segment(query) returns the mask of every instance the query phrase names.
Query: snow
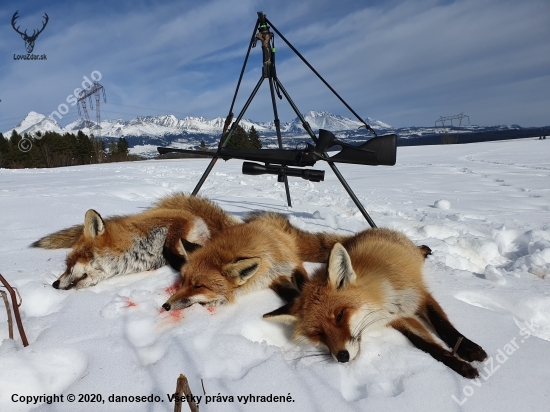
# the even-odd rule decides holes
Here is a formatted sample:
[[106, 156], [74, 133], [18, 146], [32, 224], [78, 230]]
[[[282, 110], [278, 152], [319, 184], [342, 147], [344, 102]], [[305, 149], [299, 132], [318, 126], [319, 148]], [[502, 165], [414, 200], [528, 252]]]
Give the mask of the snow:
[[31, 135], [39, 131], [43, 134], [43, 133], [48, 132], [54, 132], [62, 134], [66, 131], [54, 120], [41, 114], [31, 111], [17, 126], [3, 133], [6, 138], [9, 138], [14, 130], [19, 134], [22, 135], [26, 133], [31, 134]]
[[375, 119], [368, 117], [366, 119], [367, 124], [368, 124], [375, 129], [392, 129], [394, 128], [390, 125], [386, 123]]
[[434, 204], [434, 207], [437, 208], [445, 210], [449, 210], [451, 207], [451, 203], [447, 200], [443, 199], [439, 199], [441, 200], [437, 200]]
[[[337, 165], [378, 226], [401, 230], [419, 244], [427, 244], [433, 252], [425, 267], [426, 282], [458, 330], [487, 350], [492, 363], [478, 366], [482, 375], [476, 380], [466, 380], [409, 343], [405, 337], [392, 329], [381, 329], [364, 337], [360, 358], [345, 366], [316, 355], [316, 350], [305, 342], [292, 343], [288, 327], [263, 320], [261, 315], [282, 305], [280, 299], [268, 289], [240, 297], [236, 304], [208, 310], [200, 306], [166, 313], [160, 309], [174, 288], [179, 275], [167, 267], [150, 272], [109, 279], [87, 290], [54, 290], [50, 284], [62, 273], [67, 250], [51, 251], [27, 248], [30, 243], [46, 234], [81, 222], [87, 209], [93, 208], [104, 216], [139, 212], [163, 195], [176, 191], [192, 191], [210, 160], [206, 159], [164, 160], [80, 166], [54, 169], [0, 170], [0, 201], [1, 213], [0, 273], [21, 292], [23, 321], [30, 345], [24, 349], [18, 336], [9, 341], [5, 311], [0, 309], [0, 411], [172, 411], [174, 405], [168, 401], [180, 373], [186, 374], [194, 394], [201, 397], [201, 411], [320, 411], [411, 410], [418, 411], [546, 410], [550, 402], [550, 204], [550, 143], [528, 139], [513, 141], [441, 146], [399, 147], [396, 167]], [[272, 175], [248, 176], [240, 175], [241, 161], [218, 162], [200, 192], [240, 218], [251, 210], [272, 210], [288, 214], [293, 225], [312, 231], [358, 232], [369, 227], [326, 164], [318, 163], [315, 168], [326, 169], [325, 182], [317, 183], [290, 179], [293, 208], [286, 207], [284, 187]], [[281, 404], [238, 400], [238, 396], [272, 395], [291, 396], [293, 402]], [[159, 396], [159, 402], [113, 403], [107, 399], [111, 396]], [[68, 402], [68, 394], [101, 394], [105, 404]], [[46, 403], [48, 395], [63, 395], [64, 402]], [[222, 401], [221, 396], [234, 396], [234, 402]], [[210, 401], [202, 393], [201, 378]], [[23, 396], [34, 396], [27, 405]], [[449, 207], [435, 206], [445, 200]]]
[[[210, 135], [218, 137], [221, 135], [225, 121], [223, 117], [208, 119], [204, 117], [187, 117], [180, 119], [173, 115], [159, 115], [157, 116], [141, 116], [128, 121], [120, 119], [109, 119], [101, 121], [102, 136], [115, 137], [137, 136], [150, 137], [161, 137], [173, 135], [193, 134]], [[78, 119], [63, 128], [56, 122], [41, 114], [30, 112], [26, 117], [15, 129], [19, 133], [30, 133], [52, 131], [60, 133], [76, 133], [80, 130], [87, 134], [91, 133], [83, 119]], [[335, 132], [345, 130], [355, 130], [363, 124], [359, 121], [350, 119], [346, 117], [322, 111], [309, 111], [303, 115], [314, 131], [323, 128]], [[256, 122], [243, 118], [240, 123], [248, 131], [253, 125], [259, 133], [274, 134], [276, 130], [274, 122]], [[296, 118], [288, 122], [284, 122], [280, 125], [282, 133], [299, 134], [304, 134], [304, 129], [300, 120]], [[379, 121], [367, 118], [374, 128], [391, 128], [391, 126]], [[13, 129], [4, 132], [4, 136], [9, 137]]]

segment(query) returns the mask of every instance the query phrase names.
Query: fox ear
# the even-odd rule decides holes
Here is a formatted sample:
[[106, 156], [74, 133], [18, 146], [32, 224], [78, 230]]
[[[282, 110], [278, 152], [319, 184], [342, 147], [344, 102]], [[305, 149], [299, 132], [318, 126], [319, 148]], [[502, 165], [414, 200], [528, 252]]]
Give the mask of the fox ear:
[[[193, 225], [190, 231], [186, 236], [190, 244], [199, 246], [205, 244], [211, 236], [208, 226], [204, 220], [200, 218], [196, 218], [193, 222]], [[186, 250], [188, 250], [186, 246]]]
[[202, 246], [196, 243], [193, 243], [183, 238], [181, 238], [179, 242], [177, 242], [176, 246], [176, 250], [180, 257], [183, 258], [187, 263], [188, 259], [188, 253], [190, 253], [196, 250]]
[[166, 242], [163, 248], [163, 255], [168, 264], [176, 271], [180, 271], [183, 265], [184, 265], [188, 262], [189, 258], [188, 254], [192, 252], [201, 247], [200, 245], [188, 241], [185, 239], [181, 238], [176, 241], [175, 245], [172, 245]]
[[354, 284], [356, 280], [356, 275], [353, 269], [350, 258], [345, 248], [340, 243], [336, 243], [333, 248], [330, 255], [328, 265], [328, 276], [329, 282], [337, 291], [351, 284]]
[[305, 284], [308, 279], [307, 275], [303, 272], [299, 270], [295, 270], [293, 273], [292, 278], [296, 286], [300, 292], [301, 292]]
[[286, 304], [278, 309], [263, 315], [263, 318], [273, 321], [290, 325], [296, 322], [297, 320], [296, 316], [290, 314], [291, 304]]
[[290, 304], [294, 302], [299, 296], [300, 292], [290, 280], [285, 276], [280, 276], [271, 283], [270, 288], [282, 299], [286, 302]]
[[92, 209], [91, 209], [86, 212], [85, 216], [84, 225], [84, 236], [94, 238], [101, 235], [105, 232], [105, 224], [99, 213]]
[[261, 262], [261, 258], [257, 257], [252, 258], [246, 258], [238, 260], [226, 266], [223, 272], [224, 276], [234, 278], [239, 286], [247, 282], [258, 270], [260, 266]]

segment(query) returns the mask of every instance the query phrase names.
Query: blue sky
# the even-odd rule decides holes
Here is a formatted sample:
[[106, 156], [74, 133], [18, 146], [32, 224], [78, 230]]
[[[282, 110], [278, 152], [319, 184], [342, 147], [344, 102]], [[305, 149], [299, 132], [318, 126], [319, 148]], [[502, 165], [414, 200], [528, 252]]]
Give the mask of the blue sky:
[[[102, 118], [130, 119], [140, 115], [173, 114], [181, 118], [185, 116], [226, 117], [258, 11], [266, 13], [268, 18], [360, 115], [378, 119], [395, 126], [431, 126], [439, 117], [463, 113], [469, 115], [472, 125], [518, 124], [524, 126], [550, 126], [550, 2], [546, 0], [373, 1], [329, 0], [277, 1], [238, 0], [170, 1], [4, 1], [0, 13], [0, 132], [14, 127], [30, 110], [49, 115], [94, 71], [100, 72], [108, 103], [102, 107]], [[301, 111], [324, 110], [350, 117], [349, 112], [276, 36], [278, 77]], [[16, 24], [30, 32], [41, 27], [44, 11], [49, 15], [49, 23], [37, 40], [33, 54], [48, 56], [46, 61], [14, 61], [14, 55], [25, 54], [24, 42], [11, 26], [11, 18], [17, 9], [20, 13]], [[238, 111], [260, 77], [262, 48], [256, 47], [252, 52], [236, 107]], [[257, 121], [274, 120], [266, 82], [244, 117]], [[295, 117], [286, 101], [278, 101], [280, 120], [287, 121]], [[69, 111], [60, 122], [63, 126], [78, 118], [76, 107], [68, 104]]]

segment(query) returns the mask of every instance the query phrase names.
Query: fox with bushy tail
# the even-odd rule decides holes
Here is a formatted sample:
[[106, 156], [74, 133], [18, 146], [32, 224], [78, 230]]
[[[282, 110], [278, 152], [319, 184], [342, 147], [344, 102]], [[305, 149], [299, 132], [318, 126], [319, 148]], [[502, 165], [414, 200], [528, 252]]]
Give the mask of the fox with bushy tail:
[[186, 263], [191, 253], [205, 244], [208, 239], [228, 227], [242, 223], [238, 220], [207, 199], [178, 193], [164, 198], [142, 213], [124, 216], [115, 216], [104, 219], [92, 208], [85, 213], [84, 225], [77, 225], [48, 235], [35, 242], [31, 246], [51, 249], [64, 248], [73, 248], [66, 259], [66, 271], [52, 284], [55, 289], [78, 289], [95, 285], [100, 281], [111, 277], [157, 269], [168, 263], [177, 271]]

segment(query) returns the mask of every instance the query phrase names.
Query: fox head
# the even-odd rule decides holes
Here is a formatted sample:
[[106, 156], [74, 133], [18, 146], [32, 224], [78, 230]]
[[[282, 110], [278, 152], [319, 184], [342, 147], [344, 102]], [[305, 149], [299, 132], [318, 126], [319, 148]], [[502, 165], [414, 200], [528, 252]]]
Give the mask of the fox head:
[[294, 284], [287, 280], [278, 280], [270, 287], [288, 303], [275, 311], [265, 314], [264, 318], [294, 325], [294, 339], [304, 337], [316, 345], [323, 344], [328, 348], [333, 358], [339, 362], [345, 363], [354, 359], [359, 354], [361, 335], [370, 320], [365, 314], [365, 301], [356, 283], [356, 275], [353, 269], [350, 258], [346, 250], [341, 244], [337, 243], [332, 249], [327, 267], [318, 271], [309, 279], [294, 275]]
[[206, 247], [193, 254], [187, 263], [181, 270], [183, 281], [179, 290], [173, 295], [168, 300], [162, 307], [166, 310], [176, 310], [186, 308], [196, 303], [206, 306], [218, 306], [232, 301], [236, 289], [242, 286], [259, 271], [262, 264], [262, 257], [237, 258], [232, 260], [229, 254], [211, 255]]
[[57, 289], [79, 289], [95, 285], [100, 281], [118, 275], [130, 274], [163, 266], [165, 262], [162, 253], [167, 231], [167, 229], [160, 227], [154, 230], [145, 238], [136, 238], [132, 246], [122, 252], [116, 249], [117, 245], [112, 241], [109, 231], [102, 217], [94, 210], [90, 209], [86, 212], [84, 221], [83, 234], [74, 245], [66, 260], [66, 271], [51, 285]]

